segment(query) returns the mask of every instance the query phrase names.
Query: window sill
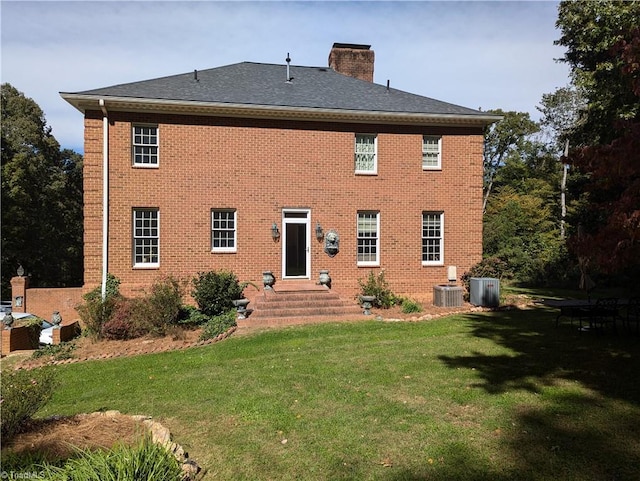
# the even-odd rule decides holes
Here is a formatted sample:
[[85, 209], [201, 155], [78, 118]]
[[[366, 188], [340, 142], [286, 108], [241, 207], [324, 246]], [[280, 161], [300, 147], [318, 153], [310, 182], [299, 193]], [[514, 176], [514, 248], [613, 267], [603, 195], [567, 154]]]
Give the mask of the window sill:
[[355, 175], [360, 176], [376, 176], [378, 175], [377, 171], [373, 172], [363, 171], [355, 171]]
[[159, 263], [155, 263], [157, 264], [135, 264], [133, 267], [134, 270], [156, 270], [160, 268]]
[[433, 267], [444, 266], [444, 262], [438, 261], [436, 262], [422, 262], [422, 266], [425, 267]]
[[132, 164], [132, 167], [138, 169], [138, 168], [143, 169], [157, 169], [159, 168], [159, 164]]

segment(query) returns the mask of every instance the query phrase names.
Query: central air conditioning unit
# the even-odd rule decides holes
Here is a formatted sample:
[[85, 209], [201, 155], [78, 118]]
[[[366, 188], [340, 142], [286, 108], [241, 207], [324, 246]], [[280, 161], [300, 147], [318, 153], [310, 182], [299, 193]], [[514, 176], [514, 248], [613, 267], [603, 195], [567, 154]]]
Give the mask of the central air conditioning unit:
[[433, 302], [435, 306], [442, 307], [459, 307], [463, 305], [463, 287], [452, 285], [435, 285], [433, 292]]
[[477, 306], [495, 307], [499, 306], [500, 290], [500, 286], [499, 279], [495, 278], [470, 278], [470, 284], [469, 288], [470, 292], [470, 304]]

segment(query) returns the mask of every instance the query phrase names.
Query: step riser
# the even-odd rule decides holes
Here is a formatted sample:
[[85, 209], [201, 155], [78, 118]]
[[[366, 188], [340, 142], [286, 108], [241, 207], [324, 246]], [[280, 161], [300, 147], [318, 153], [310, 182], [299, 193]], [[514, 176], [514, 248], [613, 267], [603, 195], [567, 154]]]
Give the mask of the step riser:
[[301, 319], [320, 321], [333, 319], [348, 318], [354, 319], [363, 316], [361, 308], [353, 301], [346, 300], [325, 288], [318, 288], [311, 285], [309, 289], [303, 288], [284, 291], [267, 291], [261, 296], [255, 299], [249, 307], [252, 311], [251, 315], [241, 323], [251, 323], [251, 325], [282, 325], [299, 323]]

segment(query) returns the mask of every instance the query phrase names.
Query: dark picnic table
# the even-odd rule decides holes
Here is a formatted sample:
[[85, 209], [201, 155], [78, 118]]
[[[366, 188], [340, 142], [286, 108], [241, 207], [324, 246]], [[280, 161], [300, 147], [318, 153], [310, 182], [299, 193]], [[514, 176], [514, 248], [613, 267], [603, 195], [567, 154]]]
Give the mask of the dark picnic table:
[[599, 327], [604, 327], [604, 324], [611, 323], [614, 329], [616, 320], [621, 319], [618, 309], [628, 304], [628, 299], [608, 298], [601, 298], [597, 299], [542, 299], [541, 304], [560, 310], [556, 318], [556, 328], [559, 324], [560, 318], [564, 316], [570, 318], [572, 323], [574, 319], [579, 321], [580, 328], [583, 329], [583, 322], [588, 323], [590, 328]]

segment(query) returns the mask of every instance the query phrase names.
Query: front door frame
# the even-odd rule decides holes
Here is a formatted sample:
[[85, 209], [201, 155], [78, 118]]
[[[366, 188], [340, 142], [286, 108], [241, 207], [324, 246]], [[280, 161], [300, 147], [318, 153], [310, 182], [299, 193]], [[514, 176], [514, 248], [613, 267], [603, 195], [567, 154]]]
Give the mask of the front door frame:
[[[287, 208], [282, 210], [282, 273], [283, 279], [310, 279], [311, 267], [311, 209], [305, 208]], [[297, 224], [304, 225], [305, 231], [306, 244], [303, 248], [305, 249], [305, 267], [306, 273], [302, 275], [292, 276], [286, 275], [287, 269], [287, 224]], [[287, 217], [287, 214], [306, 214], [306, 217], [296, 216], [298, 217]]]

